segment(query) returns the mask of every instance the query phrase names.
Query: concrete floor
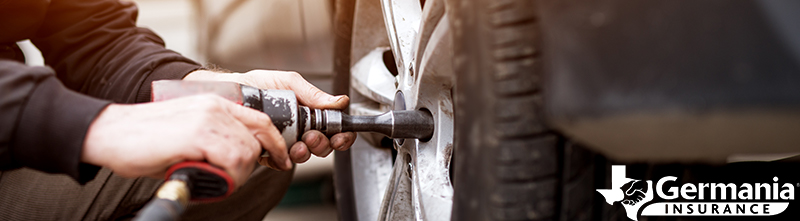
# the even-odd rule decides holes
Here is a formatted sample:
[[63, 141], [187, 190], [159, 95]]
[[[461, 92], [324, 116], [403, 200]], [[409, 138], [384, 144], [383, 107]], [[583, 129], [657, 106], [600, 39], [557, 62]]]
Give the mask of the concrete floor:
[[[196, 33], [191, 0], [135, 0], [140, 10], [138, 21], [138, 26], [150, 28], [160, 35], [166, 41], [166, 47], [182, 54], [187, 57], [197, 60], [201, 57], [197, 52], [196, 45]], [[337, 220], [336, 210], [334, 205], [317, 204], [306, 206], [279, 207], [267, 215], [264, 220], [307, 221]], [[295, 176], [295, 180], [306, 180], [315, 177], [331, 175], [333, 166], [332, 157], [324, 158], [312, 157], [307, 163], [298, 165]], [[323, 90], [328, 89], [329, 85], [319, 85]]]

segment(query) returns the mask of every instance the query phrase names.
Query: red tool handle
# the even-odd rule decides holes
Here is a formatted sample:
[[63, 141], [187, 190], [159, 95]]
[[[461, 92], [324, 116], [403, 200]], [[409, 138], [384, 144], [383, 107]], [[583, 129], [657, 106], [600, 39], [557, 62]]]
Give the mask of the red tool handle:
[[232, 194], [234, 189], [234, 184], [232, 179], [227, 172], [218, 167], [211, 165], [207, 162], [191, 161], [185, 161], [172, 166], [167, 170], [166, 179], [185, 179], [190, 186], [191, 201], [196, 202], [212, 202], [219, 201], [226, 198]]

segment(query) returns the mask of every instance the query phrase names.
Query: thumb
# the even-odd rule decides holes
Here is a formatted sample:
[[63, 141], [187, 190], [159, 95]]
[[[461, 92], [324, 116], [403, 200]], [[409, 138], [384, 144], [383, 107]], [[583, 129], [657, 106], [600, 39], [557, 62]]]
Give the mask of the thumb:
[[333, 96], [321, 90], [307, 81], [300, 75], [295, 72], [291, 74], [281, 76], [280, 80], [284, 84], [278, 84], [286, 87], [278, 89], [286, 89], [294, 91], [300, 103], [309, 107], [319, 109], [342, 109], [346, 108], [349, 102], [349, 98], [345, 95]]
[[312, 85], [313, 89], [304, 90], [307, 93], [303, 93], [303, 90], [299, 91], [295, 90], [299, 102], [304, 105], [317, 109], [342, 109], [346, 108], [349, 102], [349, 97], [345, 95], [334, 96], [320, 90], [313, 86]]

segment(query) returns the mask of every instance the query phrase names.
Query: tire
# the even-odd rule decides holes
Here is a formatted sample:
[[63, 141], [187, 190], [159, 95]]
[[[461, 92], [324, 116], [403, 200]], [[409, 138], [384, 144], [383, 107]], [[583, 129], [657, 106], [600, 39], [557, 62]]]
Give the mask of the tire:
[[601, 157], [564, 139], [548, 129], [539, 112], [542, 104], [541, 87], [542, 70], [539, 58], [539, 32], [536, 14], [536, 1], [526, 0], [465, 0], [449, 2], [449, 7], [453, 31], [455, 73], [460, 74], [456, 77], [455, 92], [455, 139], [454, 208], [452, 214], [452, 220], [589, 220], [595, 217], [595, 184], [597, 179], [605, 180]]
[[[350, 67], [352, 28], [355, 4], [355, 0], [335, 0], [334, 23], [334, 70], [333, 89], [335, 94], [345, 94], [349, 95], [350, 85]], [[357, 214], [354, 202], [355, 198], [352, 182], [353, 177], [351, 169], [351, 161], [350, 150], [345, 151], [336, 151], [334, 154], [334, 187], [337, 211], [338, 211], [338, 220], [357, 220]]]

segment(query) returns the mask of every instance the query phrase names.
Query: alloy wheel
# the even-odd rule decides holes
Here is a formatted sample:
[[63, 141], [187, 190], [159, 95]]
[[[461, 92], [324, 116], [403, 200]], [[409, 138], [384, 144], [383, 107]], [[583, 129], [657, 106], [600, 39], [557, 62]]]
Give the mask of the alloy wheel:
[[[410, 139], [382, 140], [374, 135], [362, 134], [371, 145], [355, 146], [351, 149], [354, 196], [360, 220], [449, 220], [452, 208], [453, 190], [450, 174], [450, 166], [453, 156], [453, 121], [454, 117], [452, 92], [454, 81], [452, 65], [452, 46], [450, 32], [450, 24], [446, 15], [446, 6], [444, 0], [410, 1], [380, 0], [389, 46], [370, 48], [370, 52], [357, 60], [351, 69], [351, 88], [365, 98], [350, 105], [351, 115], [372, 115], [391, 110], [427, 110], [435, 119], [435, 132], [429, 140]], [[353, 39], [354, 47], [358, 47], [358, 39]]]

